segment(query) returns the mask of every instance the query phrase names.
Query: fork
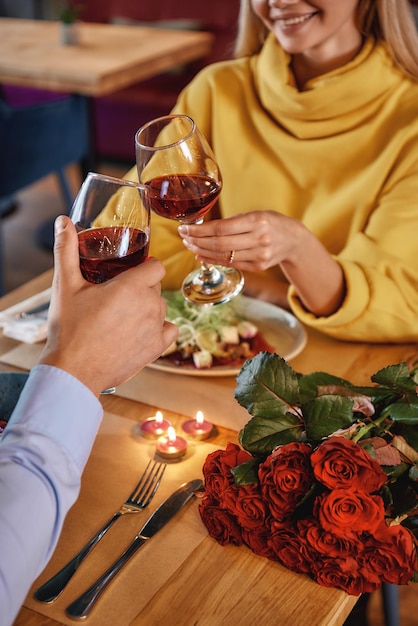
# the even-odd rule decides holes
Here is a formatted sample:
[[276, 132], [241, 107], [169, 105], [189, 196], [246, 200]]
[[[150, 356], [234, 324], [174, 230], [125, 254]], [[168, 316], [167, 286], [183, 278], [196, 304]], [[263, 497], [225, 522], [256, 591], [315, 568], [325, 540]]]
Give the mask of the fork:
[[102, 538], [112, 525], [123, 515], [132, 513], [136, 513], [142, 510], [148, 506], [152, 500], [159, 486], [167, 464], [150, 460], [140, 479], [132, 492], [121, 506], [103, 526], [69, 562], [59, 571], [39, 588], [34, 594], [35, 599], [41, 602], [49, 603], [54, 601], [62, 592], [82, 562]]

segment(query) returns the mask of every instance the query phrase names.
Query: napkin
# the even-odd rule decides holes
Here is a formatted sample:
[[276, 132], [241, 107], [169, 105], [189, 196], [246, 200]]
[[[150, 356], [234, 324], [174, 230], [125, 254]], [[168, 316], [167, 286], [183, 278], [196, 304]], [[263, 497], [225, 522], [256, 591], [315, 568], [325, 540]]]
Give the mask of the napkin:
[[47, 321], [46, 310], [40, 313], [26, 318], [19, 318], [18, 314], [29, 310], [49, 301], [51, 294], [51, 288], [49, 288], [8, 308], [0, 312], [0, 327], [2, 327], [4, 335], [22, 342], [32, 344], [45, 340], [47, 336]]

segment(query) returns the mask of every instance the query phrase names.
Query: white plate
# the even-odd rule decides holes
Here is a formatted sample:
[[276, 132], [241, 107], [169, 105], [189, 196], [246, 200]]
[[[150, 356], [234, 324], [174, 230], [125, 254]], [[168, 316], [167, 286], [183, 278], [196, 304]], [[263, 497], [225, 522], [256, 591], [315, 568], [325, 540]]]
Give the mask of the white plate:
[[[266, 341], [271, 345], [280, 356], [287, 360], [293, 358], [302, 351], [306, 344], [307, 336], [305, 329], [297, 319], [290, 313], [275, 305], [244, 296], [239, 296], [236, 301], [236, 308], [237, 312], [256, 325]], [[206, 369], [198, 369], [190, 365], [184, 365], [178, 366], [163, 359], [158, 359], [147, 367], [157, 370], [180, 375], [212, 377], [229, 376], [236, 376], [242, 367], [224, 365], [216, 366]]]

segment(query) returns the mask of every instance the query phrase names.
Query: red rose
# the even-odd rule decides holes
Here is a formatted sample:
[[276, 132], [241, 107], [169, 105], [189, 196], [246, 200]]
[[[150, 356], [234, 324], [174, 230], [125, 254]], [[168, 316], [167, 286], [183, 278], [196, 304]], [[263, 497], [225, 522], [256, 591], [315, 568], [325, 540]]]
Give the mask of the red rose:
[[243, 450], [236, 444], [228, 443], [225, 450], [217, 450], [207, 456], [204, 466], [204, 474], [205, 470], [210, 473], [218, 471], [229, 475], [231, 469], [253, 458], [249, 453]]
[[279, 521], [289, 518], [294, 511], [295, 507], [311, 486], [313, 479], [310, 462], [311, 446], [301, 443], [291, 443], [279, 447], [260, 465], [258, 472], [262, 495], [269, 504], [272, 516]]
[[286, 522], [282, 523], [272, 522], [271, 535], [268, 544], [273, 551], [277, 559], [286, 567], [294, 572], [307, 573], [311, 572], [311, 563], [316, 558], [313, 550], [309, 548], [308, 544], [302, 540], [294, 526]]
[[366, 575], [354, 557], [333, 558], [323, 557], [312, 562], [312, 574], [317, 583], [326, 587], [339, 588], [352, 595], [358, 595], [375, 591], [381, 586], [381, 581], [378, 576], [371, 572]]
[[205, 481], [205, 488], [208, 494], [222, 502], [225, 492], [231, 487], [235, 488], [234, 478], [231, 469], [253, 458], [250, 454], [244, 451], [236, 444], [228, 443], [226, 450], [217, 450], [207, 456], [203, 468], [203, 474]]
[[217, 501], [210, 496], [206, 495], [203, 498], [199, 507], [199, 512], [203, 522], [207, 529], [210, 536], [214, 538], [221, 545], [233, 544], [238, 546], [242, 545], [241, 529], [234, 516], [218, 505]]
[[411, 579], [417, 567], [417, 556], [413, 538], [409, 530], [399, 524], [390, 526], [385, 524], [378, 529], [374, 536], [365, 541], [363, 561], [366, 567], [371, 571], [375, 573], [381, 578], [383, 582], [395, 584], [407, 584]]
[[258, 485], [248, 485], [239, 487], [236, 491], [230, 490], [224, 493], [223, 506], [236, 517], [241, 527], [250, 530], [265, 525], [269, 514], [269, 510], [268, 505], [262, 497], [259, 490]]
[[242, 529], [242, 536], [243, 540], [255, 554], [268, 558], [272, 560], [277, 560], [274, 552], [272, 548], [269, 544], [270, 536], [270, 531], [269, 527], [263, 526], [259, 526], [250, 530]]
[[387, 477], [378, 463], [362, 448], [357, 444], [342, 437], [331, 437], [323, 442], [311, 455], [311, 462], [315, 478], [329, 489], [349, 488], [353, 490], [360, 490], [368, 493], [377, 492], [386, 481]]
[[357, 537], [353, 537], [349, 538], [345, 535], [341, 536], [325, 530], [320, 526], [316, 520], [312, 518], [297, 521], [297, 529], [300, 535], [308, 544], [312, 549], [321, 554], [328, 557], [340, 557], [359, 553], [362, 550], [361, 543], [357, 541]]
[[357, 533], [368, 532], [373, 533], [384, 520], [385, 513], [382, 497], [370, 495], [365, 492], [345, 489], [335, 489], [335, 490], [317, 497], [314, 503], [314, 515], [325, 530], [338, 535], [348, 536], [352, 533]]

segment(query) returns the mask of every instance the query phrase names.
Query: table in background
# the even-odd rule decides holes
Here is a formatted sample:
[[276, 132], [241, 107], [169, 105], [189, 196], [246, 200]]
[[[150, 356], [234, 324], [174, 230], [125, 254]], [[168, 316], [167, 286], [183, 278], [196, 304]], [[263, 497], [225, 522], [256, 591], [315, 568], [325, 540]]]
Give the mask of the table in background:
[[176, 66], [205, 56], [209, 53], [212, 41], [211, 34], [196, 31], [163, 29], [129, 25], [97, 24], [81, 22], [77, 24], [79, 40], [77, 45], [61, 45], [60, 40], [60, 23], [48, 21], [0, 18], [0, 82], [12, 85], [99, 97], [168, 70]]
[[[88, 147], [86, 158], [81, 162], [82, 178], [90, 171], [97, 171], [97, 164], [93, 106], [92, 99], [104, 96], [172, 69], [179, 65], [207, 56], [211, 48], [213, 38], [211, 34], [197, 31], [166, 29], [128, 25], [77, 23], [78, 44], [74, 45], [63, 45], [60, 41], [61, 22], [6, 18], [0, 18], [0, 84], [70, 94], [76, 94], [86, 99], [87, 126], [89, 135], [87, 139]], [[53, 246], [53, 222], [48, 222], [41, 227], [38, 237], [40, 244], [48, 250]], [[134, 137], [132, 137], [132, 151], [134, 156]], [[71, 199], [67, 203], [71, 206]]]
[[[140, 623], [149, 624], [181, 624], [185, 626], [197, 623], [210, 625], [231, 623], [232, 619], [243, 626], [249, 626], [259, 620], [268, 625], [276, 624], [277, 614], [285, 624], [294, 624], [296, 614], [298, 626], [342, 626], [357, 599], [338, 590], [321, 587], [303, 575], [295, 574], [264, 558], [258, 557], [246, 548], [222, 547], [207, 536], [162, 587], [131, 624], [136, 626]], [[290, 362], [297, 371], [305, 373], [319, 369], [341, 376], [358, 384], [370, 384], [370, 374], [385, 366], [403, 361], [411, 365], [417, 361], [418, 348], [417, 344], [373, 344], [338, 342], [309, 331], [308, 344], [301, 354]], [[157, 393], [152, 409], [141, 403], [116, 396], [102, 398], [104, 409], [110, 413], [136, 421], [145, 415], [154, 413], [159, 404]], [[49, 286], [52, 274], [48, 272], [0, 299], [0, 311]], [[39, 614], [35, 610], [22, 607], [14, 626], [57, 626], [61, 623]], [[236, 432], [219, 427], [211, 442], [222, 448], [229, 441], [236, 441]], [[0, 336], [0, 355], [17, 345], [16, 341]], [[176, 425], [183, 417], [179, 415], [169, 415]], [[97, 626], [93, 613], [87, 620], [93, 626]], [[0, 370], [12, 369], [3, 364], [0, 357]], [[65, 525], [62, 537], [67, 541]], [[234, 384], [234, 378], [231, 379], [231, 394]], [[181, 607], [181, 623], [179, 619], [179, 607]], [[219, 589], [225, 590], [219, 596]]]
[[[61, 23], [39, 20], [0, 18], [0, 83], [22, 87], [81, 95], [88, 98], [101, 97], [174, 68], [178, 65], [204, 57], [209, 53], [212, 43], [212, 35], [202, 32], [185, 30], [159, 29], [141, 26], [85, 23], [77, 23], [78, 45], [64, 45], [60, 43], [60, 31]], [[95, 162], [92, 124], [90, 123], [91, 164]]]

